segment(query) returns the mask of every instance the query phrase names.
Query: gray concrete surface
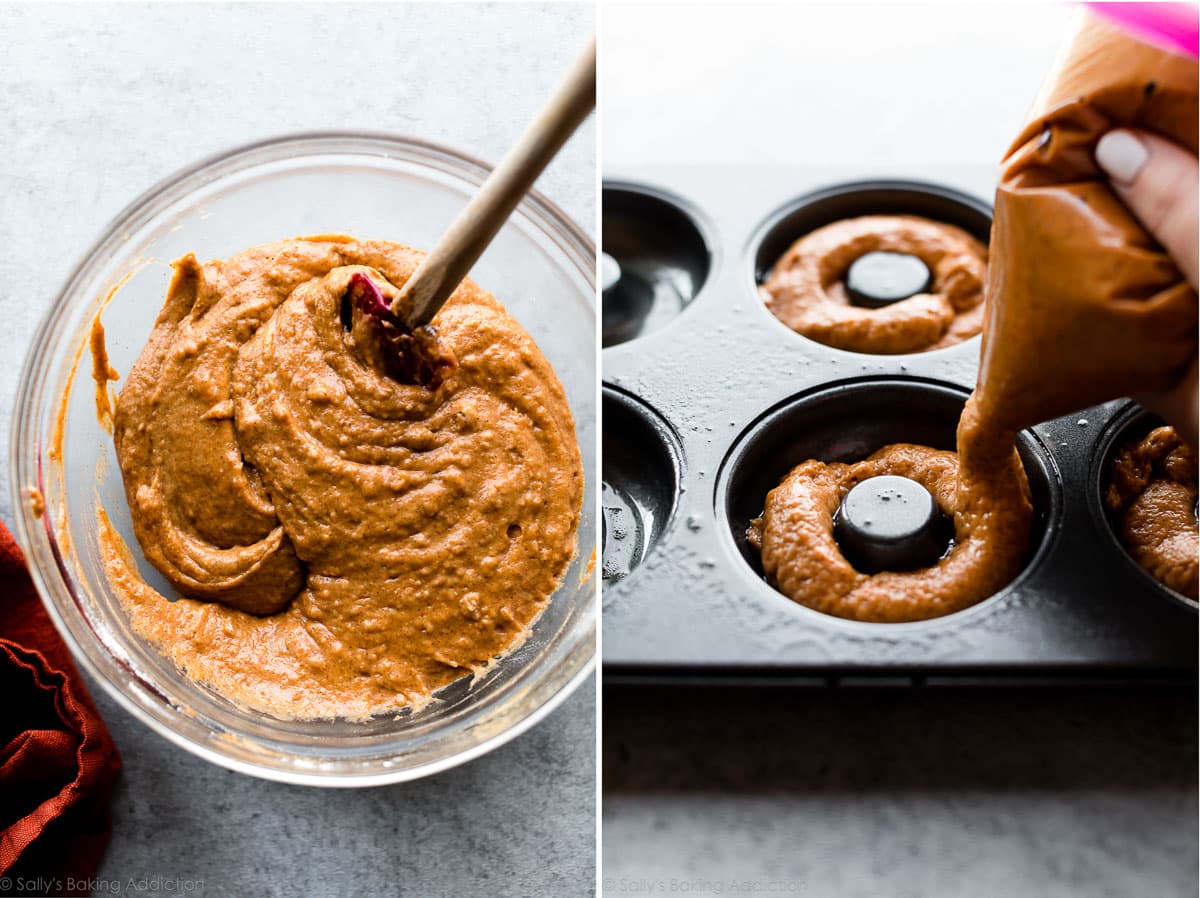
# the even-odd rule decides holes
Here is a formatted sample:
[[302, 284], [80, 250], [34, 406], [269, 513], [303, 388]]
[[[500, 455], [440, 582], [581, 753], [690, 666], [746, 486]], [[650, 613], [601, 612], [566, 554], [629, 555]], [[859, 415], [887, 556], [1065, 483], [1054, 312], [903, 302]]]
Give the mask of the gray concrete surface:
[[1196, 705], [1194, 690], [1165, 693], [1140, 691], [1002, 692], [821, 692], [750, 689], [610, 689], [604, 693], [603, 780], [603, 894], [609, 896], [687, 893], [698, 896], [745, 893], [852, 898], [1186, 898], [1197, 893]]
[[[594, 26], [590, 5], [57, 5], [0, 3], [0, 411], [0, 443], [6, 451], [20, 362], [31, 334], [67, 273], [110, 218], [137, 194], [181, 166], [239, 143], [295, 130], [364, 128], [422, 135], [495, 161], [519, 132]], [[114, 835], [96, 893], [166, 894], [173, 879], [200, 884], [190, 894], [232, 896], [263, 895], [566, 896], [591, 894], [595, 875], [594, 789], [595, 785], [594, 684], [590, 682], [535, 729], [483, 759], [425, 781], [393, 787], [335, 793], [265, 783], [219, 769], [179, 751], [98, 695], [126, 764], [114, 803]], [[537, 186], [594, 233], [595, 125], [590, 121], [546, 172]], [[6, 463], [0, 486], [0, 519], [12, 522]]]
[[[610, 689], [604, 695], [603, 891], [606, 896], [756, 894], [878, 898], [1097, 898], [1172, 898], [1197, 895], [1196, 693], [1064, 692], [914, 694], [900, 689], [882, 694], [695, 689]], [[859, 163], [873, 170], [922, 164], [995, 164], [1022, 121], [1073, 11], [1065, 4], [843, 4], [605, 6], [602, 21], [602, 167], [608, 171], [649, 164]]]

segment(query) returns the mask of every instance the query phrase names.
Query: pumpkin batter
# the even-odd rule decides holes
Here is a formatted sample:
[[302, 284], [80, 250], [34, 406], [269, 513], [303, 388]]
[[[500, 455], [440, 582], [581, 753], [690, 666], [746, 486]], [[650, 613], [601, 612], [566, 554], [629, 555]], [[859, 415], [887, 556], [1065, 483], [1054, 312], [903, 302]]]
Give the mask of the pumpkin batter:
[[[813, 609], [848, 619], [888, 623], [922, 620], [959, 611], [995, 593], [1017, 575], [1028, 553], [1032, 512], [1027, 479], [1012, 442], [975, 440], [963, 455], [911, 444], [893, 444], [852, 465], [809, 460], [795, 467], [767, 497], [763, 515], [753, 521], [747, 538], [760, 552], [766, 577], [785, 595]], [[857, 483], [878, 475], [898, 475], [917, 481], [931, 493], [942, 512], [953, 521], [954, 539], [949, 550], [936, 565], [911, 571], [885, 571], [871, 575], [857, 571], [845, 557], [834, 538], [834, 516], [847, 492]]]
[[[115, 411], [115, 439], [135, 533], [147, 559], [187, 598], [170, 601], [144, 583], [107, 520], [100, 521], [108, 571], [123, 597], [133, 627], [191, 675], [242, 705], [281, 716], [302, 718], [361, 717], [425, 703], [432, 692], [517, 646], [553, 593], [573, 556], [584, 487], [572, 418], [561, 385], [532, 339], [487, 292], [464, 280], [437, 316], [433, 365], [388, 367], [378, 319], [365, 313], [372, 297], [390, 302], [423, 255], [400, 244], [329, 236], [276, 242], [202, 265], [192, 255], [180, 259], [153, 333], [119, 395]], [[423, 383], [396, 379], [402, 371], [420, 373]]]
[[1130, 555], [1156, 579], [1171, 589], [1196, 601], [1198, 597], [1198, 560], [1200, 556], [1200, 539], [1195, 512], [1198, 495], [1196, 456], [1171, 427], [1161, 426], [1123, 448], [1113, 460], [1104, 502], [1114, 518], [1114, 528]]
[[[829, 224], [798, 239], [777, 263], [762, 289], [767, 307], [781, 322], [804, 336], [836, 348], [866, 353], [891, 354], [927, 351], [954, 345], [981, 332], [986, 278], [987, 248], [978, 240], [957, 227], [914, 216], [864, 216]], [[877, 250], [915, 256], [928, 267], [932, 275], [931, 289], [877, 309], [852, 305], [844, 281], [852, 262]]]

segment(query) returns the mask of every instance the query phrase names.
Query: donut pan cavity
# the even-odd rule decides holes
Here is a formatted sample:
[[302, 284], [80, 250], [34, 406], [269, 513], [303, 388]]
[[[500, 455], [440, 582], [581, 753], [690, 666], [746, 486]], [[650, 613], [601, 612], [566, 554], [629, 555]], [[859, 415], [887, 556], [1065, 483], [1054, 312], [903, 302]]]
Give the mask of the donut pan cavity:
[[[759, 555], [745, 537], [751, 520], [762, 512], [767, 494], [796, 465], [813, 457], [832, 462], [854, 462], [883, 446], [903, 442], [954, 450], [956, 426], [968, 393], [947, 384], [915, 378], [868, 377], [827, 385], [785, 401], [756, 420], [733, 446], [718, 476], [715, 509], [717, 521], [725, 526], [744, 561], [759, 577], [762, 573]], [[1035, 434], [1025, 433], [1018, 447], [1030, 484], [1036, 519], [1029, 559], [1034, 560], [1062, 509], [1058, 477], [1049, 453]]]
[[1155, 579], [1124, 550], [1117, 535], [1117, 523], [1102, 501], [1108, 486], [1112, 464], [1120, 450], [1133, 441], [1139, 440], [1166, 422], [1134, 403], [1129, 403], [1108, 421], [1095, 456], [1091, 477], [1094, 516], [1099, 523], [1099, 528], [1106, 538], [1105, 550], [1124, 558], [1130, 568], [1143, 579], [1147, 587], [1165, 600], [1194, 611], [1198, 605], [1191, 598], [1177, 593]]
[[605, 252], [621, 260], [623, 288], [619, 293], [606, 296], [602, 317], [602, 341], [604, 346], [616, 345], [652, 332], [668, 324], [689, 305], [704, 284], [711, 266], [712, 250], [700, 224], [700, 216], [677, 199], [659, 195], [650, 188], [624, 190], [617, 183], [605, 187], [605, 225], [608, 235]]
[[657, 543], [674, 510], [680, 484], [680, 451], [677, 438], [669, 425], [650, 409], [622, 391], [606, 387], [603, 392], [602, 411], [604, 419], [603, 452], [605, 459], [602, 488], [602, 575], [605, 581], [616, 582], [630, 575]]
[[[605, 671], [611, 681], [718, 680], [809, 685], [947, 685], [1195, 680], [1198, 636], [1194, 611], [1142, 572], [1116, 543], [1100, 509], [1097, 480], [1114, 433], [1138, 415], [1131, 402], [1113, 402], [1024, 432], [1019, 446], [1034, 493], [1036, 534], [1023, 572], [1003, 591], [963, 612], [919, 623], [877, 624], [842, 620], [799, 606], [764, 581], [755, 552], [745, 543], [745, 527], [769, 491], [792, 465], [807, 458], [853, 461], [890, 442], [911, 441], [952, 449], [958, 413], [976, 378], [979, 338], [934, 353], [867, 355], [829, 348], [790, 331], [765, 309], [756, 287], [790, 243], [807, 231], [838, 219], [863, 214], [915, 214], [950, 222], [986, 240], [995, 171], [990, 167], [941, 166], [876, 172], [845, 166], [674, 166], [624, 169], [604, 182], [603, 248], [625, 266], [632, 255], [653, 256], [658, 270], [675, 270], [690, 296], [662, 318], [603, 349], [604, 504], [606, 521], [603, 609]], [[613, 519], [636, 520], [616, 545]], [[636, 221], [640, 208], [654, 210], [645, 225]]]

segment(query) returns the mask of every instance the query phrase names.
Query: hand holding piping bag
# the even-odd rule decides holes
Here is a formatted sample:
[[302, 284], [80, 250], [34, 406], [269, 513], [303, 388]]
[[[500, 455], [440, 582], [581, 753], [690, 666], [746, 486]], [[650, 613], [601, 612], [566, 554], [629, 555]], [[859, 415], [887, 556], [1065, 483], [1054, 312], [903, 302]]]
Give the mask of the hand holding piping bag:
[[[1141, 223], [1163, 245], [1194, 289], [1198, 286], [1200, 263], [1200, 208], [1200, 163], [1195, 154], [1175, 143], [1146, 131], [1115, 130], [1100, 139], [1094, 157], [1107, 176], [1113, 189]], [[1200, 54], [1200, 29], [1197, 8], [1191, 4], [1094, 4], [1094, 9], [1133, 33], [1194, 58]], [[1193, 447], [1197, 446], [1198, 382], [1196, 359], [1178, 385], [1164, 392], [1138, 397], [1146, 405], [1174, 425], [1178, 431]]]
[[1153, 4], [1162, 18], [1193, 23], [1170, 41], [1151, 31], [1143, 5], [1121, 17], [1119, 4], [1105, 4], [1102, 10], [1081, 11], [1080, 21], [1048, 76], [1028, 120], [1004, 159], [996, 199], [980, 377], [975, 399], [980, 415], [997, 429], [1014, 431], [1130, 394], [1145, 398], [1194, 444], [1196, 411], [1186, 398], [1189, 377], [1193, 398], [1197, 341], [1196, 245], [1197, 61], [1179, 42], [1195, 44], [1196, 7], [1182, 4]]
[[[1105, 135], [1096, 147], [1096, 161], [1108, 176], [1112, 187], [1141, 223], [1167, 251], [1193, 288], [1198, 287], [1198, 255], [1200, 248], [1198, 197], [1200, 190], [1200, 163], [1196, 156], [1177, 144], [1149, 132], [1116, 129]], [[1168, 421], [1194, 449], [1197, 445], [1199, 393], [1197, 363], [1195, 357], [1181, 381], [1168, 390], [1137, 397], [1142, 403]]]

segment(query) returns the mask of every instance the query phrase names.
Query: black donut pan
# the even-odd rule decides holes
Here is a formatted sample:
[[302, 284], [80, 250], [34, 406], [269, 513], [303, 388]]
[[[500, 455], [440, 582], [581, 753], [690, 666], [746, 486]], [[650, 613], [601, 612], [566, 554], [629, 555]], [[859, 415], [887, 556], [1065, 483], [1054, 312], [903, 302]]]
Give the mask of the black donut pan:
[[945, 166], [872, 171], [849, 166], [638, 166], [605, 175], [603, 245], [637, 254], [636, 229], [627, 225], [645, 203], [653, 240], [647, 256], [673, 279], [672, 307], [636, 336], [603, 349], [605, 571], [603, 575], [603, 660], [607, 682], [739, 682], [763, 685], [975, 685], [1194, 681], [1197, 668], [1197, 621], [1194, 605], [1158, 585], [1130, 560], [1113, 538], [1099, 499], [1104, 465], [1120, 435], [1146, 426], [1144, 414], [1129, 401], [1114, 402], [1038, 426], [1022, 436], [1022, 449], [1036, 497], [1038, 538], [1026, 569], [1002, 592], [963, 612], [925, 622], [888, 625], [841, 620], [795, 604], [764, 581], [744, 537], [745, 518], [760, 509], [762, 493], [792, 465], [826, 445], [823, 458], [852, 461], [886, 441], [909, 440], [952, 446], [955, 411], [975, 383], [980, 340], [933, 352], [890, 356], [842, 352], [800, 337], [776, 320], [763, 305], [755, 285], [798, 232], [840, 217], [873, 212], [922, 214], [985, 232], [995, 174], [991, 167]]

